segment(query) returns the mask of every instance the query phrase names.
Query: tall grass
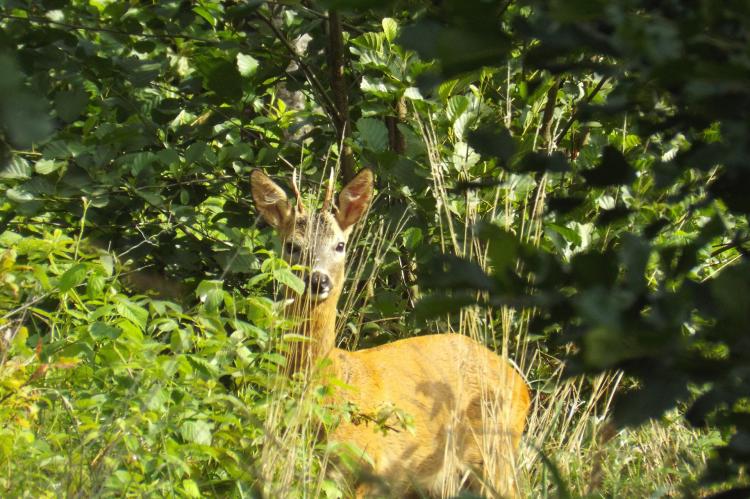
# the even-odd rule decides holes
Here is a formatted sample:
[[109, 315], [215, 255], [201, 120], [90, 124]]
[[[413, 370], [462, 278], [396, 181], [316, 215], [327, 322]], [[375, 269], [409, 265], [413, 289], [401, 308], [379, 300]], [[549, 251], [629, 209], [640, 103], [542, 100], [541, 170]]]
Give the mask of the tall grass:
[[[483, 479], [485, 495], [515, 495], [529, 497], [545, 497], [561, 494], [633, 497], [651, 495], [675, 495], [688, 484], [693, 484], [707, 459], [706, 451], [717, 437], [716, 433], [689, 429], [676, 412], [662, 421], [651, 422], [638, 429], [616, 431], [609, 421], [611, 405], [622, 379], [621, 372], [606, 373], [592, 378], [563, 378], [563, 362], [536, 349], [530, 354], [529, 325], [535, 313], [533, 309], [517, 310], [502, 306], [498, 311], [467, 307], [461, 314], [457, 329], [451, 333], [467, 335], [495, 349], [503, 359], [514, 363], [524, 374], [534, 393], [532, 408], [527, 423], [527, 429], [518, 462], [507, 463], [507, 456], [513, 456], [507, 439], [497, 438], [500, 433], [488, 433], [483, 443], [485, 467]], [[464, 193], [465, 211], [461, 219], [449, 206], [453, 195], [447, 191], [445, 177], [448, 167], [442, 153], [447, 141], [439, 138], [432, 121], [422, 119], [415, 113], [415, 119], [428, 153], [433, 182], [432, 189], [438, 208], [437, 220], [444, 251], [470, 259], [488, 271], [487, 249], [468, 229], [480, 219], [478, 196], [471, 192]], [[494, 190], [492, 207], [483, 210], [482, 218], [496, 221], [528, 243], [539, 247], [543, 233], [542, 219], [548, 178], [544, 174], [535, 187], [520, 198], [513, 190], [516, 185], [510, 175]], [[489, 425], [503, 425], [503, 415], [491, 412], [484, 415]], [[456, 484], [447, 484], [443, 492], [446, 497], [457, 492]], [[464, 227], [460, 234], [456, 227]]]

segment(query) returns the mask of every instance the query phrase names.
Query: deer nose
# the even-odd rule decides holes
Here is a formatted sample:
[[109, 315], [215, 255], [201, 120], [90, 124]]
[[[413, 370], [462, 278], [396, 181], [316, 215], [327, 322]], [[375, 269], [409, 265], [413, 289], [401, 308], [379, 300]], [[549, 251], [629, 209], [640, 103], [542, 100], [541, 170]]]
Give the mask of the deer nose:
[[327, 295], [331, 290], [331, 279], [327, 274], [319, 271], [312, 271], [308, 284], [308, 292], [313, 295]]

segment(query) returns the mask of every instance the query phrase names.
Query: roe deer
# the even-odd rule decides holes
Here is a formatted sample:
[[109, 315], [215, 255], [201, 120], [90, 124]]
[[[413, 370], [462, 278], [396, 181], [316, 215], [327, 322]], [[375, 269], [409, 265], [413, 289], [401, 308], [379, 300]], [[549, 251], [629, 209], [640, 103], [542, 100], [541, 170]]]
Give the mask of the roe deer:
[[[372, 414], [389, 405], [413, 418], [410, 430], [378, 432], [359, 418], [344, 419], [327, 437], [329, 441], [351, 444], [366, 472], [379, 478], [389, 487], [390, 497], [397, 497], [412, 491], [441, 496], [467, 476], [487, 474], [486, 439], [505, 442], [495, 452], [493, 472], [507, 474], [494, 483], [494, 493], [516, 495], [513, 474], [514, 460], [530, 403], [529, 391], [523, 378], [511, 364], [474, 340], [460, 334], [439, 334], [408, 338], [377, 347], [352, 352], [336, 348], [336, 322], [337, 304], [345, 279], [345, 249], [352, 227], [366, 212], [373, 193], [373, 174], [366, 168], [349, 182], [338, 195], [338, 210], [329, 209], [330, 192], [321, 212], [307, 213], [298, 200], [295, 206], [290, 203], [284, 191], [260, 170], [251, 173], [252, 195], [259, 214], [280, 234], [286, 259], [293, 263], [303, 263], [309, 269], [304, 278], [307, 287], [292, 308], [308, 341], [296, 345], [286, 356], [291, 371], [314, 367], [325, 358], [326, 374], [343, 382], [347, 387], [338, 388], [332, 398], [336, 404], [352, 404], [362, 414]], [[374, 485], [363, 483], [356, 490], [357, 497], [384, 493]], [[470, 484], [476, 490], [481, 484], [481, 479]]]

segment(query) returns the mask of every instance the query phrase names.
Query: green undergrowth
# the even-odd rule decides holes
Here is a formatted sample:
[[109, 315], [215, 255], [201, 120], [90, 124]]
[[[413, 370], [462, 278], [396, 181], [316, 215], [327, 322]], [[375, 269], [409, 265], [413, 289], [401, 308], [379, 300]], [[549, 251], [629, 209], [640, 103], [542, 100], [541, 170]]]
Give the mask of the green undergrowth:
[[[278, 330], [278, 315], [273, 302], [259, 294], [243, 296], [223, 290], [219, 281], [205, 281], [198, 286], [193, 307], [130, 292], [124, 282], [126, 273], [116, 256], [78, 238], [78, 230], [58, 231], [22, 236], [7, 230], [0, 238], [2, 335], [0, 339], [0, 489], [5, 496], [49, 497], [64, 495], [149, 495], [267, 497], [272, 495], [342, 497], [347, 487], [320, 473], [329, 451], [317, 435], [318, 423], [331, 414], [316, 398], [301, 398], [276, 370], [283, 361], [267, 331]], [[688, 429], [677, 415], [633, 430], [609, 431], [600, 416], [586, 416], [586, 402], [566, 394], [567, 407], [551, 419], [561, 426], [544, 438], [538, 443], [573, 496], [613, 497], [674, 496], [696, 480], [712, 447], [721, 439], [717, 433]], [[524, 493], [529, 497], [557, 496], [560, 489], [549, 466], [533, 456], [521, 472]], [[530, 424], [525, 453], [534, 455], [534, 440], [547, 432]], [[268, 264], [258, 281], [278, 281], [283, 263], [278, 268]], [[538, 401], [534, 419], [553, 405]], [[561, 413], [578, 410], [582, 416]]]

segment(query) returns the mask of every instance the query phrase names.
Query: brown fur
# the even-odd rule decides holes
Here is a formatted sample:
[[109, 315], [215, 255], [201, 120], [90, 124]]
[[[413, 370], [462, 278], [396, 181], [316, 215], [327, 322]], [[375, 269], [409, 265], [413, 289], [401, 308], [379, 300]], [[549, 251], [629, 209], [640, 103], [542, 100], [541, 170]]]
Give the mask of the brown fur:
[[[333, 288], [325, 298], [301, 297], [290, 313], [300, 319], [300, 332], [310, 338], [310, 343], [299, 344], [289, 355], [290, 369], [313, 368], [324, 358], [331, 360], [326, 374], [346, 383], [349, 388], [339, 388], [333, 398], [334, 402], [354, 404], [352, 418], [344, 418], [328, 437], [330, 441], [351, 444], [355, 457], [376, 480], [359, 486], [357, 496], [382, 495], [400, 496], [411, 490], [437, 495], [444, 494], [446, 483], [455, 483], [468, 474], [480, 475], [485, 465], [483, 447], [487, 441], [500, 442], [501, 463], [494, 468], [503, 474], [499, 492], [506, 495], [516, 495], [512, 479], [514, 460], [530, 403], [529, 391], [522, 377], [512, 365], [482, 345], [463, 335], [440, 334], [410, 338], [378, 347], [352, 352], [336, 348], [336, 311], [344, 280], [344, 258], [332, 249], [347, 238], [352, 225], [364, 215], [372, 195], [372, 174], [367, 169], [355, 177], [340, 193], [338, 216], [323, 212], [309, 215], [293, 210], [282, 190], [260, 171], [252, 172], [252, 192], [259, 211], [280, 233], [283, 241], [291, 241], [299, 246], [308, 266], [330, 276]], [[412, 417], [411, 428], [399, 426], [397, 421], [387, 421], [385, 435], [370, 419], [385, 407], [393, 407]]]

